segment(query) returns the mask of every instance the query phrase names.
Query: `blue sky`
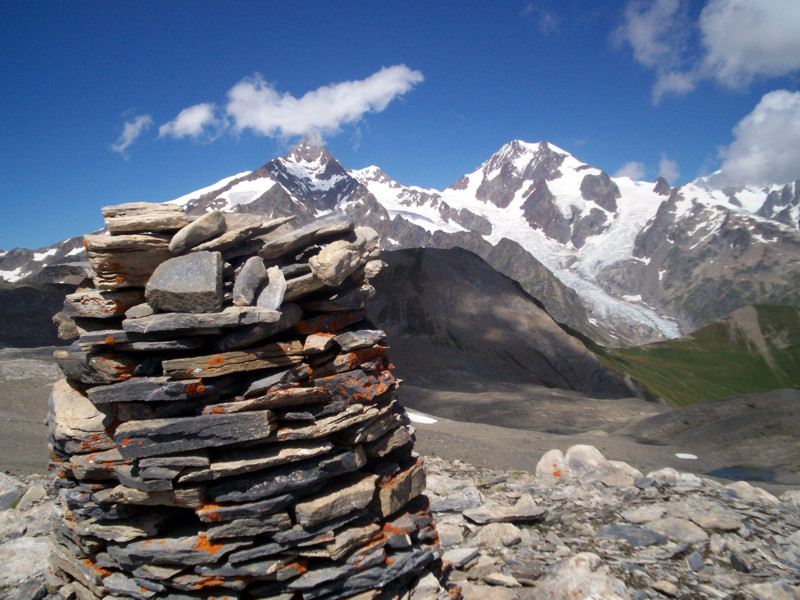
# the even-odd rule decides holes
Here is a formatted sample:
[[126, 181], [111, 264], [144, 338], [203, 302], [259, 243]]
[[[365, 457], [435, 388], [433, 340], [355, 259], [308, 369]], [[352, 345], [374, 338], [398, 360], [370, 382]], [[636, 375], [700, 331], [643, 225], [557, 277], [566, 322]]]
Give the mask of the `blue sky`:
[[304, 130], [318, 134], [347, 169], [376, 164], [402, 184], [444, 188], [483, 162], [504, 143], [516, 138], [533, 143], [543, 139], [612, 174], [622, 172], [651, 180], [663, 173], [676, 185], [722, 168], [732, 184], [800, 178], [800, 4], [795, 0], [663, 0], [603, 2], [588, 0], [481, 2], [183, 2], [35, 2], [0, 2], [0, 77], [3, 101], [0, 105], [0, 248], [37, 248], [102, 227], [101, 206], [133, 201], [164, 202], [236, 173], [254, 169], [288, 150]]

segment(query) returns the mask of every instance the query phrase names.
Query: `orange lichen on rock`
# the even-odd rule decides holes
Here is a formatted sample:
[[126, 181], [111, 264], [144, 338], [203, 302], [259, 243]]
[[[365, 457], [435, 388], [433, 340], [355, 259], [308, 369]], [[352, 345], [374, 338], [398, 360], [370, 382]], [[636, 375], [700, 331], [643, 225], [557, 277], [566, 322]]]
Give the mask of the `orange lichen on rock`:
[[201, 550], [206, 552], [210, 554], [214, 554], [223, 548], [225, 544], [215, 544], [209, 541], [204, 533], [200, 533], [198, 536], [197, 541], [193, 547], [193, 549]]

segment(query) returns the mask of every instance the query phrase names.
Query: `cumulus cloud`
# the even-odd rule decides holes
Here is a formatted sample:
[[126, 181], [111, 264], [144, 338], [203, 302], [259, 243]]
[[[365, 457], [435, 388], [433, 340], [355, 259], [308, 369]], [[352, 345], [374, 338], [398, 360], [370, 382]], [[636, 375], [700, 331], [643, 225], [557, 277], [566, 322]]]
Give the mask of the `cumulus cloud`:
[[[321, 135], [339, 132], [344, 125], [359, 122], [366, 114], [384, 111], [391, 101], [409, 91], [424, 79], [422, 73], [401, 64], [384, 68], [364, 79], [331, 84], [309, 92], [299, 98], [279, 91], [259, 74], [243, 79], [229, 90], [225, 106], [209, 102], [197, 104], [181, 110], [173, 120], [161, 125], [158, 130], [158, 138], [203, 138], [212, 140], [226, 132], [240, 132], [248, 130], [264, 136], [285, 138], [303, 135], [322, 140]], [[142, 115], [126, 123], [122, 134], [112, 149], [125, 155], [125, 150], [155, 121], [148, 115]]]
[[735, 139], [728, 147], [721, 150], [721, 155], [724, 159], [719, 172], [709, 177], [709, 183], [718, 186], [734, 186], [780, 184], [800, 178], [800, 92], [777, 90], [764, 95], [754, 110], [739, 122], [733, 130]]
[[659, 164], [659, 176], [668, 181], [671, 185], [675, 183], [680, 174], [677, 162], [669, 159], [663, 152]]
[[657, 103], [667, 93], [682, 95], [693, 90], [700, 81], [712, 79], [724, 86], [734, 89], [743, 89], [756, 79], [786, 75], [800, 70], [800, 36], [796, 27], [800, 19], [800, 3], [795, 0], [770, 0], [762, 3], [749, 0], [708, 0], [695, 24], [688, 19], [688, 0], [655, 0], [646, 4], [639, 0], [633, 0], [625, 8], [622, 25], [612, 34], [612, 41], [630, 44], [635, 61], [656, 71], [656, 82], [653, 89], [653, 100]]
[[403, 64], [384, 68], [363, 80], [349, 81], [323, 86], [298, 98], [286, 93], [281, 93], [272, 85], [266, 82], [261, 75], [245, 78], [229, 90], [226, 114], [232, 122], [233, 129], [238, 132], [249, 129], [256, 133], [271, 137], [289, 137], [311, 133], [334, 133], [340, 131], [342, 125], [359, 121], [366, 113], [383, 111], [393, 99], [409, 91], [417, 84], [423, 81], [422, 73], [410, 69]]
[[126, 122], [124, 126], [123, 131], [116, 143], [111, 145], [112, 150], [126, 156], [126, 150], [143, 132], [155, 123], [150, 115], [145, 114], [138, 116], [131, 120]]
[[750, 0], [710, 0], [701, 13], [699, 23], [706, 54], [703, 61], [702, 71], [714, 77], [722, 84], [732, 88], [743, 88], [759, 76], [772, 77], [785, 75], [800, 69], [800, 35], [797, 28], [800, 23], [800, 3], [796, 0], [772, 0], [757, 2]]
[[624, 23], [612, 34], [612, 40], [618, 43], [628, 43], [632, 47], [635, 60], [643, 65], [665, 71], [678, 66], [685, 42], [685, 29], [686, 13], [679, 0], [657, 0], [650, 2], [635, 0], [627, 5], [624, 12]]
[[635, 181], [642, 180], [645, 176], [645, 166], [640, 162], [631, 161], [622, 166], [614, 175], [614, 177], [627, 177]]
[[210, 103], [202, 103], [183, 109], [174, 120], [160, 126], [159, 129], [159, 137], [164, 137], [168, 136], [177, 139], [185, 137], [190, 137], [196, 139], [207, 132], [210, 127], [218, 126], [219, 123], [215, 115], [215, 106]]

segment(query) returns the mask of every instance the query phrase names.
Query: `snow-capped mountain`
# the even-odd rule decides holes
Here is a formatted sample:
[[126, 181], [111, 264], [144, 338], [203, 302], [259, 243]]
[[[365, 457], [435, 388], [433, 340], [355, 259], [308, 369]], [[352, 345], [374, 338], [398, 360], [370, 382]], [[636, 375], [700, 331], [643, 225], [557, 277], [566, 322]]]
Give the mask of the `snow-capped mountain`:
[[[747, 303], [781, 303], [800, 305], [800, 182], [760, 189], [715, 190], [703, 180], [673, 189], [663, 179], [647, 182], [612, 177], [547, 142], [532, 144], [517, 140], [507, 143], [479, 167], [442, 191], [399, 184], [376, 166], [348, 172], [325, 148], [304, 140], [284, 156], [273, 159], [257, 170], [238, 174], [174, 200], [195, 215], [214, 209], [273, 217], [295, 215], [299, 224], [336, 209], [345, 211], [357, 221], [374, 227], [381, 235], [384, 249], [461, 246], [478, 254], [497, 269], [520, 282], [558, 320], [606, 343], [641, 342], [676, 336]], [[6, 262], [17, 249], [0, 258], [0, 274], [13, 266], [12, 276], [22, 277], [45, 264], [68, 260], [60, 253], [50, 259]]]

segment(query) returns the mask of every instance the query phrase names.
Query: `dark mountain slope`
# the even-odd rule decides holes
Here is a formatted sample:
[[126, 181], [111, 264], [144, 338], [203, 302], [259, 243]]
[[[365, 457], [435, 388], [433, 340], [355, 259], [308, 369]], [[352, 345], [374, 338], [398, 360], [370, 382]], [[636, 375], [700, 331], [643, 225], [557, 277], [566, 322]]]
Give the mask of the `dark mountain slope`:
[[518, 283], [496, 271], [476, 255], [459, 248], [449, 250], [414, 249], [383, 253], [382, 258], [388, 264], [375, 283], [378, 293], [369, 306], [371, 320], [386, 330], [392, 343], [391, 355], [401, 377], [412, 377], [424, 385], [465, 388], [472, 382], [502, 382], [529, 383], [584, 392], [599, 397], [622, 397], [631, 395], [631, 391], [615, 376], [602, 366], [594, 355], [575, 337], [568, 334], [555, 323], [539, 302], [525, 292]]

